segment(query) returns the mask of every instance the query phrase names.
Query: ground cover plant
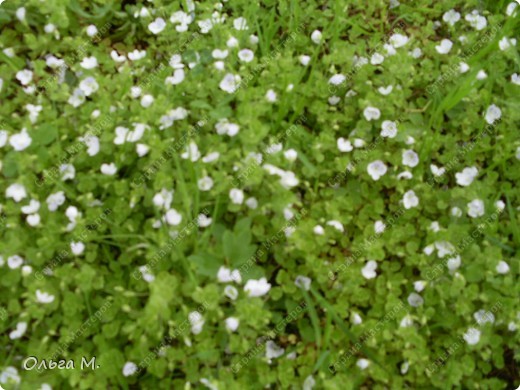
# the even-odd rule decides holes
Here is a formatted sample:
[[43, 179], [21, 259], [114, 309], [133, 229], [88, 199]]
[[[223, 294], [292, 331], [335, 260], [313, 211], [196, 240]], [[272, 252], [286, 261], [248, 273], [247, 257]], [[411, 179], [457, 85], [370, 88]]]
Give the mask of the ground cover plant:
[[0, 7], [0, 385], [6, 389], [446, 389], [515, 389], [520, 383], [518, 366], [520, 210], [520, 106], [519, 5], [508, 1], [356, 1], [155, 1], [3, 0]]

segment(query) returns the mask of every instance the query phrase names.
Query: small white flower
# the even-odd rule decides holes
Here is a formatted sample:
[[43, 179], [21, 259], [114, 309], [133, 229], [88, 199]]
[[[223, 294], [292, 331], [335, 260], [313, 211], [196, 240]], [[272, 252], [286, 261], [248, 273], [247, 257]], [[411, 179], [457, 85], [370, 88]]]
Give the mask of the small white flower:
[[399, 48], [407, 44], [409, 40], [409, 38], [401, 34], [397, 34], [399, 33], [392, 35], [389, 40], [390, 44], [395, 48]]
[[266, 94], [265, 97], [268, 102], [273, 103], [277, 101], [277, 95], [275, 91], [271, 89], [269, 89]]
[[440, 54], [445, 54], [449, 53], [454, 43], [447, 39], [443, 39], [440, 43], [440, 45], [435, 46], [436, 51]]
[[258, 206], [258, 202], [256, 198], [252, 197], [250, 198], [248, 198], [245, 203], [247, 204], [245, 205], [251, 209], [256, 209]]
[[477, 80], [482, 80], [487, 78], [487, 74], [484, 70], [480, 70], [477, 74], [476, 76]]
[[381, 160], [377, 160], [375, 161], [370, 163], [367, 167], [367, 171], [374, 181], [380, 180], [379, 179], [379, 178], [385, 175], [387, 171], [387, 167]]
[[292, 161], [291, 162], [296, 160], [298, 155], [297, 151], [293, 149], [289, 149], [283, 152], [284, 156], [288, 161]]
[[347, 77], [342, 74], [335, 74], [328, 80], [329, 84], [335, 85], [339, 85], [343, 83], [346, 79], [346, 78]]
[[313, 229], [314, 234], [319, 235], [324, 235], [325, 232], [323, 227], [320, 225], [316, 225]]
[[399, 180], [404, 179], [408, 180], [413, 178], [413, 176], [411, 172], [405, 171], [398, 174], [397, 177]]
[[267, 359], [272, 359], [277, 358], [283, 355], [285, 351], [285, 350], [277, 345], [274, 341], [270, 340], [269, 339], [266, 343], [266, 351], [265, 355]]
[[454, 257], [449, 259], [447, 263], [447, 268], [452, 272], [456, 271], [460, 266], [461, 264], [461, 258], [460, 256], [456, 256]]
[[214, 49], [212, 52], [212, 57], [215, 59], [225, 59], [228, 55], [229, 54], [228, 50], [226, 50]]
[[85, 96], [89, 96], [93, 93], [97, 91], [99, 89], [99, 85], [93, 77], [87, 77], [87, 78], [81, 81], [79, 85], [79, 88], [84, 92]]
[[311, 35], [311, 39], [315, 44], [319, 44], [320, 43], [322, 39], [322, 35], [321, 31], [318, 30], [314, 30]]
[[38, 226], [41, 220], [41, 218], [39, 214], [31, 214], [26, 217], [26, 220], [29, 225], [33, 227]]
[[386, 226], [383, 221], [379, 220], [375, 222], [374, 226], [374, 230], [376, 234], [381, 234], [385, 231], [386, 227]]
[[[302, 390], [312, 390], [314, 387], [316, 383], [316, 382], [312, 375], [308, 375], [304, 381]], [[289, 356], [290, 355], [287, 355], [287, 359]]]
[[510, 268], [508, 264], [504, 261], [500, 261], [497, 265], [496, 267], [496, 271], [501, 274], [506, 274], [509, 272]]
[[13, 149], [17, 151], [22, 151], [24, 150], [31, 145], [32, 141], [32, 139], [25, 128], [23, 128], [20, 133], [13, 134], [9, 139], [9, 142]]
[[182, 215], [179, 213], [174, 209], [171, 209], [166, 212], [164, 219], [169, 225], [175, 226], [180, 224], [182, 220]]
[[410, 167], [414, 167], [418, 165], [419, 161], [419, 156], [412, 150], [404, 150], [402, 154], [402, 161], [403, 165]]
[[234, 188], [230, 190], [229, 195], [230, 198], [233, 204], [242, 204], [244, 199], [244, 195], [243, 191], [239, 189]]
[[240, 81], [240, 76], [231, 74], [232, 73], [227, 73], [224, 77], [222, 81], [220, 82], [219, 87], [224, 91], [229, 93], [233, 93], [238, 89]]
[[235, 332], [237, 329], [239, 325], [239, 319], [234, 317], [227, 317], [225, 321], [226, 329], [231, 332]]
[[374, 53], [371, 57], [370, 62], [372, 65], [378, 65], [383, 63], [384, 61], [384, 56], [378, 53]]
[[338, 149], [342, 152], [349, 152], [353, 150], [353, 147], [350, 141], [344, 138], [340, 137], [337, 141], [337, 145]]
[[422, 297], [416, 293], [414, 292], [413, 292], [408, 296], [407, 300], [409, 304], [413, 307], [418, 307], [422, 305], [423, 305], [424, 301]]
[[430, 245], [426, 246], [423, 250], [424, 253], [429, 256], [430, 255], [432, 254], [435, 249], [435, 246], [433, 245]]
[[232, 270], [226, 267], [222, 266], [218, 270], [217, 274], [217, 278], [220, 283], [224, 283], [235, 282], [240, 283], [242, 282], [242, 278], [239, 270]]
[[420, 292], [423, 291], [426, 286], [426, 282], [424, 281], [417, 281], [415, 282], [414, 283], [414, 288], [416, 292]]
[[500, 50], [504, 51], [508, 49], [513, 46], [516, 46], [517, 41], [515, 40], [517, 39], [513, 38], [510, 39], [506, 37], [504, 37], [498, 42]]
[[141, 101], [140, 103], [143, 108], [147, 108], [151, 106], [152, 105], [154, 101], [154, 97], [152, 95], [146, 94], [148, 95], [144, 95], [141, 99]]
[[516, 9], [518, 5], [518, 3], [516, 2], [513, 2], [509, 3], [506, 9], [506, 12], [507, 16], [512, 16]]
[[464, 62], [460, 62], [459, 65], [459, 72], [461, 73], [465, 73], [470, 69], [469, 65]]
[[85, 248], [85, 244], [81, 242], [72, 242], [70, 243], [71, 251], [72, 251], [74, 255], [79, 256], [84, 252]]
[[235, 29], [240, 31], [243, 30], [247, 30], [249, 29], [246, 18], [240, 17], [238, 18], [237, 18], [233, 21], [233, 25]]
[[188, 318], [191, 325], [191, 332], [196, 335], [200, 333], [202, 330], [203, 326], [205, 322], [201, 314], [197, 311], [194, 311], [189, 314]]
[[355, 313], [352, 313], [352, 323], [356, 325], [361, 324], [363, 322], [361, 316], [357, 313], [353, 312]]
[[137, 61], [146, 57], [146, 51], [144, 50], [140, 50], [136, 49], [133, 51], [128, 53], [128, 58], [133, 61]]
[[81, 67], [85, 69], [92, 69], [97, 67], [98, 65], [98, 63], [96, 57], [92, 56], [90, 57], [85, 57], [80, 64]]
[[22, 184], [14, 183], [7, 188], [5, 194], [6, 198], [11, 198], [17, 203], [27, 197], [27, 193], [25, 188]]
[[370, 365], [370, 361], [366, 359], [362, 358], [363, 359], [358, 359], [356, 363], [357, 367], [358, 367], [362, 370], [364, 370]]
[[127, 377], [132, 375], [136, 373], [138, 368], [136, 364], [130, 361], [129, 361], [125, 363], [122, 370], [123, 376]]
[[311, 59], [311, 57], [307, 55], [302, 55], [298, 57], [298, 58], [300, 62], [303, 66], [307, 66], [309, 63]]
[[32, 81], [33, 77], [33, 72], [29, 70], [25, 69], [16, 73], [16, 78], [23, 86], [27, 85]]
[[254, 58], [254, 52], [248, 49], [243, 49], [238, 52], [238, 56], [240, 60], [240, 61], [245, 62], [247, 63], [252, 61]]
[[209, 153], [205, 156], [202, 158], [202, 162], [205, 163], [210, 163], [219, 159], [220, 155], [220, 153], [218, 152], [212, 152], [210, 153]]
[[481, 16], [477, 10], [475, 10], [471, 12], [473, 13], [468, 14], [465, 16], [465, 20], [469, 22], [472, 27], [479, 31], [483, 29], [487, 26], [487, 19], [483, 16]]
[[27, 322], [18, 322], [15, 329], [9, 333], [9, 338], [12, 340], [18, 339], [22, 337], [25, 333], [27, 329]]
[[100, 170], [102, 174], [107, 175], [113, 175], [117, 172], [117, 168], [115, 164], [113, 163], [109, 163], [111, 164], [102, 164]]
[[17, 255], [13, 255], [13, 256], [8, 257], [7, 261], [8, 267], [12, 269], [16, 269], [20, 267], [23, 264], [24, 260], [23, 258]]
[[56, 297], [46, 292], [43, 292], [39, 290], [36, 290], [36, 298], [38, 302], [46, 304], [48, 303], [52, 303], [54, 300], [55, 298]]
[[379, 93], [385, 96], [389, 95], [392, 91], [394, 86], [390, 85], [386, 87], [379, 87], [378, 90]]
[[268, 293], [271, 288], [271, 284], [268, 283], [266, 278], [264, 276], [262, 279], [256, 280], [251, 279], [247, 281], [246, 285], [244, 286], [244, 290], [248, 295], [250, 297], [259, 297], [264, 295]]
[[478, 175], [478, 169], [475, 167], [467, 167], [462, 170], [462, 171], [455, 174], [456, 178], [457, 184], [463, 186], [469, 186]]
[[228, 285], [227, 285], [224, 290], [224, 294], [229, 298], [232, 300], [236, 300], [238, 296], [238, 291], [234, 286]]
[[376, 120], [378, 120], [379, 119], [381, 114], [379, 109], [374, 107], [369, 106], [364, 109], [363, 113], [367, 121]]
[[21, 7], [16, 10], [16, 16], [19, 21], [24, 22], [25, 20], [26, 13], [26, 9], [23, 7]]
[[517, 73], [513, 73], [511, 77], [511, 81], [513, 84], [520, 85], [520, 77]]
[[372, 279], [376, 277], [377, 275], [376, 270], [378, 266], [376, 261], [372, 260], [369, 260], [362, 269], [361, 272], [364, 278], [368, 279]]
[[202, 227], [206, 227], [212, 224], [212, 218], [210, 218], [203, 214], [199, 214], [197, 218], [197, 222], [198, 226]]
[[230, 37], [226, 43], [226, 46], [230, 48], [233, 48], [238, 46], [239, 42], [235, 37]]
[[119, 55], [117, 51], [116, 50], [112, 50], [110, 54], [112, 59], [116, 62], [120, 63], [125, 61], [126, 60], [126, 56], [124, 55]]
[[144, 144], [139, 144], [136, 144], [136, 152], [140, 158], [144, 156], [149, 152], [150, 148], [150, 147]]
[[46, 200], [48, 207], [49, 211], [53, 212], [57, 210], [65, 201], [66, 199], [63, 191], [60, 191], [49, 195]]
[[344, 227], [342, 223], [336, 220], [331, 220], [327, 222], [326, 225], [334, 227], [337, 230], [341, 232], [344, 232]]
[[198, 180], [198, 188], [202, 191], [208, 191], [212, 188], [214, 183], [210, 176], [206, 176]]
[[157, 18], [152, 22], [148, 25], [148, 29], [154, 34], [156, 35], [163, 31], [166, 26], [166, 23], [161, 17]]
[[298, 287], [302, 288], [307, 291], [310, 289], [311, 283], [311, 279], [305, 276], [299, 275], [298, 275], [295, 280], [295, 285]]
[[403, 198], [403, 202], [405, 209], [408, 209], [413, 208], [418, 206], [419, 202], [419, 198], [418, 198], [413, 190], [409, 190], [404, 194]]
[[478, 324], [481, 326], [487, 323], [489, 323], [493, 324], [495, 321], [495, 316], [490, 312], [482, 309], [476, 312], [475, 312], [473, 316]]
[[493, 104], [488, 107], [488, 108], [485, 115], [485, 119], [488, 124], [493, 124], [496, 120], [500, 119], [502, 114], [501, 109], [497, 106]]
[[505, 203], [501, 200], [499, 200], [495, 202], [495, 206], [497, 210], [502, 211], [505, 209]]
[[443, 21], [452, 26], [459, 21], [461, 17], [460, 13], [456, 11], [453, 9], [451, 9], [443, 14]]
[[411, 56], [416, 59], [420, 58], [422, 55], [422, 50], [419, 48], [414, 48], [410, 53]]
[[479, 199], [475, 199], [467, 204], [468, 210], [468, 212], [467, 212], [470, 217], [475, 218], [483, 216], [485, 212], [484, 202], [483, 201]]
[[97, 27], [94, 25], [89, 25], [86, 30], [87, 35], [90, 37], [92, 37], [96, 35], [98, 31]]
[[480, 339], [481, 333], [478, 329], [472, 327], [467, 330], [467, 331], [463, 336], [464, 340], [470, 345], [474, 345], [478, 343]]
[[430, 167], [430, 169], [433, 175], [437, 177], [439, 177], [443, 175], [446, 171], [447, 170], [443, 167], [440, 167], [440, 168], [433, 164], [431, 164]]

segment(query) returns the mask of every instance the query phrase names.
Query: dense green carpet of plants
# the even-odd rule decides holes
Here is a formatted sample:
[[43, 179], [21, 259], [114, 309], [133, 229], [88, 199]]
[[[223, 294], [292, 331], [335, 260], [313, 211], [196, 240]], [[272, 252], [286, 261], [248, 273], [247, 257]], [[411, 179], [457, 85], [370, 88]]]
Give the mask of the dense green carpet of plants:
[[519, 363], [520, 137], [520, 103], [519, 8], [515, 1], [369, 1], [156, 1], [4, 0], [0, 6], [0, 383], [5, 389], [448, 389], [513, 389], [520, 385]]

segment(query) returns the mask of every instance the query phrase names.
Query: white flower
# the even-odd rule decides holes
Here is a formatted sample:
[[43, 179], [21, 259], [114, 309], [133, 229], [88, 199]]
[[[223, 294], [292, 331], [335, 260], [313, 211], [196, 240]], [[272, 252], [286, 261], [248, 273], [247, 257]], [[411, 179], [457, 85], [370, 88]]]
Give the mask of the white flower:
[[112, 50], [110, 54], [112, 59], [116, 62], [121, 63], [119, 62], [123, 62], [126, 60], [126, 56], [124, 55], [119, 55], [117, 51], [116, 50]]
[[366, 359], [362, 358], [357, 360], [356, 364], [361, 370], [365, 370], [370, 364], [370, 361]]
[[303, 386], [302, 390], [312, 390], [314, 387], [316, 383], [316, 382], [312, 375], [308, 375], [310, 376], [307, 376], [303, 384]]
[[467, 212], [470, 217], [475, 218], [483, 216], [485, 212], [484, 202], [483, 201], [479, 199], [475, 199], [467, 204], [468, 210], [468, 212]]
[[343, 83], [346, 79], [346, 78], [347, 77], [342, 74], [335, 74], [328, 80], [329, 84], [335, 85], [339, 85]]
[[44, 31], [49, 34], [53, 33], [56, 29], [55, 25], [54, 25], [51, 23], [44, 25]]
[[128, 58], [133, 61], [137, 61], [144, 58], [146, 55], [146, 51], [144, 50], [139, 50], [135, 49], [134, 51], [128, 53]]
[[421, 57], [422, 55], [422, 50], [419, 48], [414, 48], [410, 53], [411, 56], [416, 59]]
[[377, 181], [381, 177], [385, 175], [387, 171], [387, 167], [381, 160], [377, 160], [373, 162], [372, 162], [367, 166], [367, 170], [368, 174], [372, 177], [373, 180]]
[[496, 271], [501, 274], [506, 274], [509, 272], [510, 268], [508, 264], [504, 261], [500, 261], [497, 265], [496, 267]]
[[459, 72], [462, 73], [466, 73], [470, 68], [468, 64], [464, 62], [460, 62], [459, 65]]
[[138, 368], [136, 364], [130, 361], [129, 361], [125, 363], [122, 370], [123, 376], [127, 377], [132, 375], [136, 373]]
[[478, 329], [472, 327], [467, 330], [467, 331], [463, 336], [464, 340], [470, 345], [474, 345], [478, 343], [480, 339], [481, 333]]
[[405, 209], [408, 209], [413, 208], [418, 206], [419, 202], [419, 198], [418, 198], [413, 190], [409, 190], [404, 194], [403, 198], [403, 202]]
[[375, 222], [374, 226], [374, 230], [376, 234], [381, 234], [385, 231], [386, 227], [386, 226], [383, 221], [379, 220]]
[[9, 140], [10, 145], [17, 151], [22, 151], [24, 150], [31, 145], [32, 141], [32, 139], [25, 128], [23, 128], [20, 133], [12, 134]]
[[244, 195], [243, 191], [239, 189], [234, 188], [230, 190], [229, 195], [230, 198], [233, 204], [242, 204], [244, 199]]
[[113, 163], [109, 163], [111, 164], [102, 164], [100, 169], [102, 174], [107, 175], [113, 175], [117, 172], [117, 168], [115, 164]]
[[350, 141], [344, 138], [340, 137], [337, 141], [337, 145], [338, 149], [342, 152], [349, 152], [353, 150], [353, 147]]
[[501, 109], [497, 106], [493, 104], [488, 107], [488, 108], [485, 115], [485, 119], [488, 124], [492, 124], [497, 120], [501, 118], [501, 113], [502, 115]]
[[208, 191], [212, 188], [214, 183], [210, 176], [206, 176], [198, 180], [198, 188], [202, 191]]
[[289, 149], [283, 152], [284, 156], [288, 161], [292, 161], [291, 162], [296, 160], [298, 155], [297, 151], [293, 149]]
[[239, 325], [239, 319], [234, 317], [227, 317], [225, 321], [226, 329], [231, 332], [235, 332], [237, 329]]
[[198, 226], [202, 227], [206, 227], [212, 224], [212, 218], [207, 217], [205, 214], [199, 214], [197, 218], [197, 222]]
[[399, 33], [392, 35], [389, 40], [390, 44], [395, 48], [399, 48], [407, 44], [409, 39], [409, 38], [401, 34], [397, 34]]
[[336, 220], [331, 220], [327, 222], [326, 225], [334, 227], [337, 230], [341, 232], [344, 232], [344, 227], [342, 223]]
[[80, 141], [84, 142], [87, 147], [87, 154], [90, 156], [94, 156], [98, 153], [100, 149], [100, 145], [99, 138], [95, 136], [89, 135], [89, 136], [80, 138]]
[[487, 323], [489, 323], [493, 324], [495, 321], [495, 316], [490, 312], [482, 309], [474, 313], [474, 317], [477, 323], [481, 326]]
[[386, 87], [379, 87], [378, 90], [379, 93], [385, 96], [390, 94], [392, 91], [394, 86], [390, 85]]
[[96, 26], [94, 25], [89, 25], [86, 30], [87, 35], [90, 37], [92, 37], [97, 34], [98, 30]]
[[74, 255], [79, 256], [84, 252], [85, 248], [85, 244], [81, 242], [72, 242], [70, 243], [71, 251], [72, 251]]
[[217, 134], [222, 135], [226, 134], [231, 137], [232, 137], [239, 133], [240, 127], [239, 125], [234, 123], [230, 123], [227, 118], [222, 118], [216, 123], [215, 127]]
[[377, 108], [369, 106], [364, 109], [363, 113], [367, 121], [376, 120], [378, 120], [380, 117], [380, 110]]
[[354, 141], [354, 147], [359, 148], [363, 147], [363, 145], [364, 147], [366, 143], [363, 139], [357, 138], [355, 138]]
[[23, 199], [27, 197], [27, 193], [25, 188], [22, 184], [14, 183], [7, 188], [5, 194], [6, 198], [12, 198], [15, 202], [19, 202]]
[[17, 255], [13, 255], [13, 256], [8, 257], [7, 261], [8, 267], [12, 269], [16, 269], [20, 267], [23, 264], [24, 260], [23, 258]]
[[403, 165], [410, 167], [414, 167], [418, 165], [419, 161], [419, 158], [417, 154], [412, 150], [404, 150], [402, 154], [402, 161]]
[[378, 53], [374, 53], [371, 57], [370, 62], [372, 65], [378, 65], [383, 63], [384, 61], [384, 56]]
[[229, 298], [232, 300], [236, 300], [238, 296], [238, 291], [234, 286], [228, 285], [227, 285], [224, 290], [224, 294]]
[[80, 64], [81, 67], [85, 69], [92, 69], [98, 66], [97, 58], [93, 56], [89, 57], [85, 57]]
[[452, 272], [453, 272], [459, 268], [461, 264], [461, 260], [460, 256], [456, 256], [452, 258], [450, 258], [447, 262], [447, 268]]
[[51, 55], [46, 58], [46, 62], [47, 66], [53, 69], [55, 69], [61, 67], [65, 65], [65, 61], [61, 59], [59, 59], [53, 55]]
[[31, 214], [35, 213], [39, 210], [40, 206], [40, 202], [32, 198], [29, 204], [29, 205], [21, 207], [21, 211], [25, 214]]
[[33, 72], [29, 70], [25, 69], [21, 71], [18, 71], [16, 74], [16, 79], [24, 86], [29, 84], [32, 80], [33, 76]]
[[310, 289], [311, 283], [311, 279], [305, 276], [299, 275], [298, 275], [295, 280], [295, 285], [298, 287], [302, 288], [307, 291]]
[[233, 48], [238, 46], [239, 42], [234, 36], [230, 37], [226, 43], [226, 46], [230, 48]]
[[455, 173], [457, 184], [463, 186], [469, 186], [477, 176], [478, 174], [478, 169], [475, 167], [467, 167], [462, 170], [462, 172]]
[[148, 29], [154, 34], [156, 35], [163, 31], [166, 26], [166, 23], [161, 17], [157, 18], [152, 22], [148, 25]]
[[164, 217], [165, 222], [170, 225], [175, 226], [180, 224], [182, 220], [182, 215], [179, 213], [174, 209], [169, 209], [166, 213]]
[[244, 287], [244, 291], [248, 294], [249, 297], [259, 297], [264, 295], [268, 293], [271, 288], [271, 284], [268, 283], [266, 278], [262, 277], [261, 279], [257, 280], [249, 279]]
[[26, 9], [23, 7], [21, 7], [16, 10], [16, 15], [17, 19], [21, 21], [22, 22], [26, 21], [25, 20], [26, 13]]
[[432, 254], [435, 249], [435, 246], [433, 245], [430, 245], [426, 246], [423, 250], [424, 253], [429, 256], [430, 255]]
[[300, 55], [298, 58], [300, 62], [303, 66], [307, 66], [309, 63], [311, 59], [311, 57], [307, 55]]
[[478, 79], [476, 80], [483, 80], [483, 79], [487, 78], [487, 74], [484, 70], [480, 70], [477, 74], [476, 78]]
[[0, 130], [0, 148], [5, 146], [7, 142], [8, 138], [8, 134], [6, 130]]
[[418, 292], [420, 292], [425, 289], [426, 283], [425, 281], [417, 281], [415, 282], [414, 283], [414, 289]]
[[155, 206], [168, 210], [170, 209], [171, 202], [173, 201], [173, 196], [174, 192], [173, 190], [169, 191], [167, 189], [163, 188], [160, 192], [155, 194], [152, 200]]
[[74, 107], [78, 107], [85, 102], [86, 99], [85, 94], [80, 88], [75, 88], [72, 95], [69, 97], [68, 102], [70, 104]]
[[18, 322], [15, 329], [9, 333], [9, 338], [12, 340], [21, 338], [23, 336], [27, 329], [27, 322]]
[[81, 81], [79, 85], [79, 88], [84, 92], [85, 96], [89, 96], [93, 93], [97, 91], [99, 89], [99, 85], [93, 77], [87, 77], [87, 78]]
[[217, 276], [218, 281], [222, 283], [226, 283], [233, 282], [241, 283], [242, 282], [242, 278], [239, 270], [233, 270], [233, 271], [226, 267], [222, 266], [221, 266], [218, 271]]
[[154, 101], [154, 97], [151, 95], [147, 94], [142, 97], [140, 103], [143, 108], [147, 108], [151, 106], [152, 105]]
[[43, 292], [39, 290], [36, 290], [36, 298], [38, 302], [47, 304], [48, 303], [52, 303], [54, 300], [55, 298], [56, 297], [46, 292]]
[[517, 9], [518, 3], [516, 2], [512, 2], [510, 3], [509, 3], [506, 9], [506, 13], [508, 16], [512, 16], [515, 11], [516, 7]]
[[435, 46], [436, 51], [441, 54], [445, 54], [449, 53], [453, 45], [453, 44], [450, 40], [446, 39], [443, 39], [440, 44], [440, 45]]
[[520, 85], [520, 77], [517, 73], [513, 73], [511, 77], [511, 81], [513, 84]]
[[433, 164], [431, 164], [430, 167], [430, 169], [433, 175], [437, 177], [438, 177], [442, 176], [445, 172], [447, 170], [443, 167], [440, 167], [440, 168]]
[[277, 345], [274, 341], [270, 340], [269, 339], [266, 343], [266, 351], [265, 355], [267, 359], [272, 359], [277, 358], [284, 354], [285, 350]]
[[235, 29], [240, 31], [243, 30], [247, 30], [249, 29], [246, 18], [240, 17], [238, 18], [237, 18], [233, 21], [233, 25]]
[[317, 225], [313, 228], [313, 232], [317, 235], [324, 235], [325, 232], [323, 227], [321, 225]]
[[353, 312], [352, 315], [352, 323], [356, 325], [361, 324], [363, 322], [361, 316], [357, 313]]
[[368, 279], [372, 279], [376, 277], [377, 275], [376, 270], [378, 266], [376, 261], [372, 260], [369, 260], [362, 269], [361, 272], [364, 278]]
[[265, 97], [268, 102], [273, 103], [277, 101], [277, 95], [275, 91], [271, 89], [269, 89], [266, 94]]
[[140, 144], [136, 144], [136, 152], [140, 158], [144, 156], [148, 153], [150, 149], [148, 145], [142, 144], [138, 143]]
[[516, 46], [517, 41], [515, 40], [517, 39], [513, 38], [510, 39], [506, 37], [504, 37], [498, 42], [500, 50], [504, 51], [508, 49], [513, 46]]
[[322, 35], [321, 31], [317, 30], [314, 30], [311, 34], [311, 39], [315, 44], [319, 44], [320, 43], [322, 39]]
[[197, 311], [194, 311], [189, 314], [188, 318], [191, 325], [191, 332], [196, 335], [200, 333], [202, 330], [203, 326], [205, 322], [201, 314]]
[[254, 58], [254, 52], [248, 49], [243, 49], [238, 52], [238, 56], [241, 61], [246, 63], [251, 62]]
[[413, 292], [408, 296], [407, 300], [409, 304], [413, 307], [418, 307], [422, 305], [423, 305], [424, 301], [422, 297], [416, 293], [414, 292]]
[[245, 205], [251, 209], [256, 209], [258, 206], [258, 202], [256, 198], [252, 197], [250, 198], [248, 198], [245, 203], [247, 204]]
[[46, 200], [48, 207], [48, 209], [52, 212], [56, 211], [60, 205], [61, 206], [65, 201], [65, 196], [63, 191], [60, 191], [49, 195]]
[[220, 153], [218, 152], [212, 152], [210, 153], [209, 153], [205, 156], [202, 158], [202, 162], [206, 163], [210, 163], [219, 159], [220, 155]]
[[495, 202], [495, 206], [497, 210], [502, 211], [505, 209], [505, 203], [501, 200], [499, 200]]
[[232, 73], [227, 73], [224, 77], [222, 81], [220, 82], [219, 87], [224, 91], [229, 93], [233, 93], [238, 89], [240, 81], [240, 76], [231, 74]]
[[487, 22], [486, 18], [480, 15], [479, 14], [477, 10], [473, 10], [471, 14], [467, 14], [464, 19], [469, 22], [472, 27], [479, 31], [483, 29], [487, 26]]
[[0, 383], [5, 384], [9, 384], [13, 382], [18, 384], [21, 380], [17, 370], [14, 366], [9, 366], [4, 369], [4, 370], [0, 372]]
[[453, 9], [451, 9], [443, 14], [443, 21], [450, 25], [451, 26], [455, 25], [455, 23], [459, 21], [461, 17], [460, 13], [458, 12]]
[[226, 50], [214, 49], [212, 52], [212, 57], [215, 59], [225, 59], [228, 55], [228, 50]]
[[400, 181], [402, 179], [406, 179], [408, 180], [413, 178], [413, 176], [411, 172], [405, 171], [398, 174], [397, 177]]

